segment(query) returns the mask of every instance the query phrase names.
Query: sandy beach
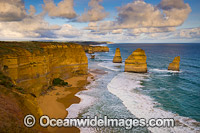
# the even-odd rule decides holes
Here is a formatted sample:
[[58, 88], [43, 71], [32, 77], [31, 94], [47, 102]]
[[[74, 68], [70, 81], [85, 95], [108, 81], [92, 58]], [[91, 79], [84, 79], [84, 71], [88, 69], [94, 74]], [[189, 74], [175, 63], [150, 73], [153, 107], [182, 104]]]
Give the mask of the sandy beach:
[[[54, 89], [48, 92], [44, 95], [39, 97], [38, 100], [38, 104], [42, 111], [44, 115], [48, 115], [51, 118], [59, 118], [63, 119], [66, 117], [67, 117], [68, 112], [66, 110], [69, 106], [75, 103], [79, 103], [81, 99], [75, 96], [75, 95], [77, 92], [85, 90], [85, 86], [90, 83], [93, 79], [94, 77], [90, 74], [86, 75], [82, 75], [73, 77], [66, 80], [65, 81], [69, 83], [70, 87], [54, 87]], [[74, 132], [72, 133], [80, 132], [80, 130], [79, 129], [75, 127], [69, 128], [60, 128], [54, 127], [56, 128], [48, 127], [48, 131], [53, 133], [54, 132]]]

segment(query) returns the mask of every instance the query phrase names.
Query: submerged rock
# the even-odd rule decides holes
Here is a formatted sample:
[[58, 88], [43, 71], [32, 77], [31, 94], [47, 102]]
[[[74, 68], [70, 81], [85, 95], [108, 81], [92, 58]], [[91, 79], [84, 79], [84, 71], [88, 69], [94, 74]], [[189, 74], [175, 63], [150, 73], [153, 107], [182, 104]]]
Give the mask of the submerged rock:
[[175, 71], [179, 71], [180, 69], [179, 70], [180, 62], [180, 56], [178, 56], [174, 58], [173, 62], [169, 64], [168, 69], [169, 70]]
[[122, 59], [121, 55], [120, 50], [118, 47], [115, 52], [115, 55], [113, 59], [113, 63], [122, 63]]
[[139, 48], [135, 50], [125, 61], [125, 72], [132, 72], [141, 73], [145, 73], [147, 72], [147, 68], [146, 57], [145, 51]]

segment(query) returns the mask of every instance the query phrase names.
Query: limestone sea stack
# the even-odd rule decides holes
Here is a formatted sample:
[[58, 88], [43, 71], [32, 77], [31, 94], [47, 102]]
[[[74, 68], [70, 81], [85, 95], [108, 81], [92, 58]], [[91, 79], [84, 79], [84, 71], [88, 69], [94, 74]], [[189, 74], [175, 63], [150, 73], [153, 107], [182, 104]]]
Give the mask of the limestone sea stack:
[[174, 58], [173, 62], [169, 64], [168, 69], [169, 70], [175, 71], [179, 71], [180, 69], [179, 70], [180, 62], [180, 56], [178, 56]]
[[122, 59], [121, 55], [120, 50], [118, 47], [115, 52], [115, 55], [113, 59], [113, 63], [122, 63]]
[[125, 72], [129, 72], [142, 73], [147, 73], [147, 69], [146, 56], [145, 51], [139, 48], [135, 50], [125, 61]]

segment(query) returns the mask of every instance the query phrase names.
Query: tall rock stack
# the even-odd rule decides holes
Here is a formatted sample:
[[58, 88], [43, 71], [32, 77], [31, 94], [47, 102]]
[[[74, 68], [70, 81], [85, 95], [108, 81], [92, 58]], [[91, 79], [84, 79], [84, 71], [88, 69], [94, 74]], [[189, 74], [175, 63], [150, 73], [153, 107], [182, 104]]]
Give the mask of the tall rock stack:
[[121, 55], [120, 50], [118, 47], [115, 52], [115, 55], [113, 59], [113, 63], [122, 63], [122, 59]]
[[174, 58], [173, 62], [169, 64], [168, 69], [169, 70], [175, 71], [179, 71], [180, 69], [179, 70], [180, 62], [180, 56], [178, 56]]
[[142, 73], [146, 73], [147, 71], [147, 67], [146, 58], [147, 60], [146, 56], [145, 51], [139, 48], [135, 50], [125, 61], [125, 72], [131, 72]]

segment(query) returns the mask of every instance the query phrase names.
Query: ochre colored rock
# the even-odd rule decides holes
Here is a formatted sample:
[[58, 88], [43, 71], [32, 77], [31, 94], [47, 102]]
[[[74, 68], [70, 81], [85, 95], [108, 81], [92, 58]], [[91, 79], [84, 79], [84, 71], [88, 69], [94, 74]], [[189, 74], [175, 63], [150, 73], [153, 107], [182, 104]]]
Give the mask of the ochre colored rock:
[[113, 63], [122, 63], [122, 59], [121, 55], [120, 50], [118, 47], [115, 52], [115, 55], [113, 59]]
[[91, 59], [95, 59], [95, 55], [91, 55]]
[[175, 71], [179, 71], [180, 69], [179, 70], [180, 62], [180, 56], [178, 56], [174, 58], [173, 62], [169, 64], [168, 69], [169, 70]]
[[147, 72], [147, 68], [146, 57], [145, 51], [139, 48], [133, 52], [125, 61], [125, 72], [132, 72], [141, 73], [145, 73]]
[[86, 45], [82, 45], [82, 46], [85, 51], [86, 52], [90, 54], [93, 54], [95, 52], [109, 52], [109, 48], [106, 46], [96, 46]]
[[39, 50], [35, 50], [31, 52], [24, 48], [18, 47], [11, 47], [1, 48], [2, 46], [0, 45], [1, 50], [11, 51], [10, 53], [8, 52], [0, 56], [0, 69], [15, 82], [17, 86], [24, 88], [27, 92], [32, 93], [38, 96], [41, 93], [42, 89], [47, 88], [51, 83], [54, 78], [60, 78], [64, 80], [74, 75], [79, 74], [86, 74], [88, 70], [88, 60], [86, 55], [81, 45], [76, 44], [58, 45], [54, 45], [48, 44], [50, 45], [39, 46]]
[[93, 54], [94, 52], [92, 48], [93, 47], [88, 47], [88, 52], [89, 54]]
[[109, 52], [109, 48], [106, 46], [92, 46], [93, 50], [93, 52]]

